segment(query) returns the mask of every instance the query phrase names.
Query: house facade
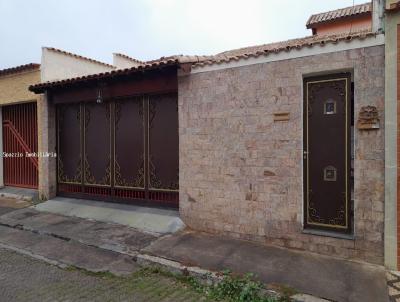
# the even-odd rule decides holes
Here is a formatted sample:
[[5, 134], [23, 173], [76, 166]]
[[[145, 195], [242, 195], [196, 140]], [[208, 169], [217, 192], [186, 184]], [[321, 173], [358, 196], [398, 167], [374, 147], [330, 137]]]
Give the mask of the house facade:
[[[373, 108], [381, 119], [384, 115], [384, 36], [374, 35], [354, 36], [349, 40], [330, 42], [324, 39], [323, 47], [318, 40], [297, 41], [292, 51], [285, 51], [288, 42], [264, 55], [247, 58], [244, 50], [235, 56], [239, 59], [220, 63], [211, 61], [195, 65], [190, 75], [179, 76], [180, 148], [180, 206], [182, 219], [192, 228], [293, 248], [348, 258], [355, 258], [379, 264], [383, 264], [384, 192], [384, 124], [379, 121], [373, 126], [364, 128], [362, 116], [368, 108]], [[344, 114], [338, 125], [331, 119], [337, 114]], [[340, 201], [326, 211], [327, 201], [333, 204]], [[323, 103], [332, 110], [319, 106], [318, 102]]]
[[0, 70], [0, 104], [2, 127], [2, 136], [0, 136], [0, 149], [3, 153], [0, 170], [0, 185], [19, 187], [40, 190], [42, 199], [46, 199], [46, 194], [47, 180], [40, 165], [46, 162], [48, 157], [57, 155], [46, 147], [49, 128], [46, 123], [48, 112], [42, 97], [29, 91], [28, 87], [37, 83], [104, 71], [114, 70], [118, 67], [53, 48], [43, 47], [41, 64], [32, 63], [7, 69]]
[[42, 83], [30, 86], [30, 90], [39, 95], [41, 104], [39, 125], [43, 130], [39, 151], [56, 152], [59, 157], [39, 159], [39, 191], [42, 199], [48, 199], [58, 195], [107, 201], [179, 208], [182, 220], [191, 228], [238, 238], [382, 265], [395, 269], [398, 263], [397, 216], [398, 211], [397, 174], [397, 121], [398, 7], [396, 0], [383, 7], [383, 1], [376, 0], [371, 3], [312, 16], [306, 25], [314, 31], [310, 37], [228, 51], [212, 56], [176, 56], [145, 62], [120, 54], [114, 54], [114, 65], [97, 72], [82, 72], [76, 69], [54, 74], [54, 78], [42, 76]]

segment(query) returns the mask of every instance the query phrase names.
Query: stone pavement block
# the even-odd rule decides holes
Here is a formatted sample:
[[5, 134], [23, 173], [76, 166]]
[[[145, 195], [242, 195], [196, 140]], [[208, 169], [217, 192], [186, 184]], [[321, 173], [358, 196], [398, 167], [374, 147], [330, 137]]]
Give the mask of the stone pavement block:
[[2, 216], [0, 216], [0, 224], [16, 227], [26, 230], [32, 231], [40, 234], [44, 234], [75, 241], [88, 245], [99, 247], [108, 250], [135, 256], [138, 250], [148, 245], [153, 241], [157, 239], [159, 235], [147, 233], [127, 226], [98, 221], [91, 220], [38, 211], [32, 208], [19, 210]]
[[64, 270], [20, 254], [5, 250], [0, 248], [0, 301], [27, 302], [62, 301], [85, 302], [104, 301], [147, 302], [174, 302], [205, 301], [204, 297], [185, 285], [178, 282], [174, 279], [159, 274], [155, 275], [138, 274], [138, 276], [121, 277], [107, 276], [96, 276], [77, 270]]
[[37, 234], [30, 232], [14, 229], [7, 227], [0, 226], [0, 242], [3, 247], [8, 247], [14, 250], [20, 250], [33, 256], [36, 256], [41, 259], [45, 259], [52, 263], [59, 263], [85, 269], [90, 271], [99, 272], [104, 272], [108, 271], [117, 275], [126, 275], [135, 271], [139, 268], [132, 257], [107, 250], [99, 249], [95, 247], [89, 246], [72, 241], [67, 241], [49, 236]]
[[6, 207], [2, 206], [0, 208], [0, 215], [3, 215], [10, 212], [15, 211], [15, 208], [10, 207]]
[[140, 252], [174, 261], [184, 265], [195, 266], [214, 271], [220, 271], [228, 269], [238, 273], [253, 273], [263, 282], [267, 284], [275, 283], [285, 285], [293, 288], [300, 292], [335, 301], [352, 302], [388, 302], [388, 292], [386, 284], [385, 269], [379, 266], [333, 258], [311, 253], [307, 253], [231, 239], [202, 233], [190, 232], [183, 232], [163, 237]]

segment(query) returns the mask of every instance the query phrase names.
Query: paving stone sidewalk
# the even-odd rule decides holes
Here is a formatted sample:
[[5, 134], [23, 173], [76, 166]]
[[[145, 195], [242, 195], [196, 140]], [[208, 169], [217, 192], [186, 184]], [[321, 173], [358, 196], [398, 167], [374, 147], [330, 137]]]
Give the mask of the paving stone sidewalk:
[[39, 234], [52, 236], [58, 238], [68, 240], [72, 240], [86, 245], [98, 247], [103, 249], [125, 254], [135, 256], [139, 250], [147, 246], [153, 241], [160, 237], [160, 234], [150, 233], [145, 232], [123, 225], [97, 221], [43, 212], [30, 208], [26, 208], [8, 213], [0, 217], [0, 225], [31, 231]]
[[195, 232], [185, 232], [164, 237], [156, 241], [140, 252], [145, 253], [193, 266], [199, 266], [206, 269], [217, 271], [228, 269], [240, 273], [252, 272], [256, 274], [260, 280], [267, 284], [276, 283], [290, 286], [301, 292], [330, 300], [344, 302], [388, 302], [388, 293], [385, 269], [379, 266], [333, 258], [320, 255], [258, 244]]
[[65, 240], [54, 237], [2, 226], [0, 226], [0, 247], [19, 252], [19, 253], [28, 255], [35, 258], [47, 261], [49, 263], [63, 267], [68, 266], [73, 266], [95, 272], [110, 272], [117, 275], [128, 275], [138, 270], [139, 267], [131, 256], [82, 244], [78, 242]]
[[95, 271], [109, 271], [123, 275], [137, 270], [139, 264], [135, 261], [147, 256], [174, 261], [185, 271], [187, 267], [199, 267], [213, 271], [221, 271], [227, 269], [241, 273], [254, 272], [261, 281], [267, 284], [276, 283], [289, 286], [301, 292], [339, 302], [388, 302], [388, 295], [385, 271], [383, 267], [337, 259], [310, 253], [300, 252], [195, 232], [180, 232], [170, 235], [163, 235], [148, 233], [126, 226], [36, 211], [30, 207], [0, 216], [0, 243], [43, 256], [48, 259]]
[[61, 269], [34, 259], [0, 248], [0, 301], [15, 302], [54, 302], [61, 301], [70, 302], [115, 301], [156, 302], [161, 301], [168, 302], [205, 301], [205, 298], [177, 280], [161, 275], [151, 275], [139, 274], [124, 278], [108, 276], [92, 275], [76, 270]]

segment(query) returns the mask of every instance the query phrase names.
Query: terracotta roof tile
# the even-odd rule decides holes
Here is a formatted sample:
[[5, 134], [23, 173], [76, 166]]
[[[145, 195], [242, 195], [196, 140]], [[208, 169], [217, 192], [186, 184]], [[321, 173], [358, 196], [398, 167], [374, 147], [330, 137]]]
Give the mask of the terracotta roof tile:
[[218, 54], [214, 56], [204, 57], [194, 66], [201, 66], [222, 63], [253, 57], [258, 57], [264, 55], [268, 55], [272, 53], [277, 53], [285, 51], [290, 51], [293, 49], [300, 49], [306, 47], [312, 47], [316, 45], [324, 45], [330, 43], [337, 43], [341, 41], [350, 41], [354, 39], [363, 39], [371, 36], [375, 36], [376, 34], [369, 31], [364, 31], [355, 33], [324, 36], [311, 36], [274, 43], [267, 44], [248, 47], [227, 51]]
[[127, 59], [140, 64], [144, 64], [145, 62], [131, 57], [127, 55], [120, 53], [114, 53], [114, 55], [119, 56], [123, 58]]
[[323, 45], [331, 43], [335, 44], [341, 41], [350, 41], [354, 39], [364, 39], [369, 37], [376, 36], [376, 34], [368, 31], [349, 34], [334, 35], [328, 36], [311, 36], [303, 38], [268, 44], [242, 48], [223, 52], [216, 55], [206, 56], [189, 56], [181, 55], [162, 57], [158, 59], [145, 62], [139, 66], [123, 69], [114, 70], [107, 72], [50, 82], [40, 83], [29, 87], [30, 90], [36, 93], [41, 93], [49, 88], [58, 87], [95, 80], [99, 80], [122, 75], [128, 75], [145, 71], [164, 68], [168, 66], [177, 66], [181, 64], [190, 64], [195, 67], [229, 62], [252, 57], [266, 56], [272, 53], [287, 52], [296, 49], [300, 49], [306, 47], [312, 47], [316, 45]]
[[119, 76], [128, 75], [145, 71], [164, 68], [168, 66], [177, 66], [179, 63], [178, 59], [170, 59], [166, 60], [159, 60], [155, 62], [148, 64], [143, 64], [136, 67], [127, 68], [123, 69], [118, 69], [106, 72], [88, 75], [72, 78], [67, 79], [41, 83], [29, 86], [29, 90], [37, 93], [41, 93], [50, 88], [61, 87], [67, 85], [92, 81]]
[[39, 69], [40, 68], [40, 64], [33, 63], [29, 63], [29, 64], [22, 65], [10, 68], [0, 70], [0, 76], [12, 74], [16, 74], [17, 73], [26, 71], [31, 70]]
[[60, 53], [66, 55], [76, 58], [92, 62], [92, 63], [96, 63], [101, 65], [113, 68], [117, 68], [116, 67], [110, 64], [106, 63], [96, 60], [86, 57], [76, 54], [59, 49], [52, 47], [42, 47], [45, 49]]
[[312, 15], [307, 22], [306, 25], [307, 28], [313, 28], [317, 24], [328, 22], [339, 19], [367, 14], [371, 14], [372, 10], [372, 2], [362, 4], [353, 6], [321, 13]]
[[398, 2], [391, 3], [387, 3], [386, 7], [386, 11], [390, 12], [392, 11], [396, 11], [400, 10], [400, 1], [396, 1]]

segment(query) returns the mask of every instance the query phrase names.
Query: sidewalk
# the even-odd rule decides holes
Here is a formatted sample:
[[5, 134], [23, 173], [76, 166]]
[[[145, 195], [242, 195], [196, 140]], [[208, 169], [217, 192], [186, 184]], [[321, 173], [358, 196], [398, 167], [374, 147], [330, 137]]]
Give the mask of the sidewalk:
[[[136, 270], [141, 259], [157, 262], [167, 259], [175, 262], [184, 271], [191, 267], [199, 267], [213, 271], [221, 271], [227, 269], [240, 273], [255, 273], [261, 281], [267, 284], [280, 284], [288, 286], [300, 292], [335, 301], [353, 302], [388, 302], [385, 271], [383, 267], [337, 259], [310, 253], [301, 252], [215, 236], [208, 234], [186, 231], [168, 235], [150, 233], [127, 226], [38, 211], [30, 207], [0, 216], [0, 241], [1, 245], [52, 261], [80, 267], [84, 265], [92, 270], [102, 271], [107, 270], [123, 274]], [[171, 267], [173, 271], [177, 267]]]
[[260, 245], [249, 242], [224, 238], [196, 232], [184, 232], [159, 239], [140, 252], [176, 261], [189, 266], [197, 266], [207, 269], [217, 271], [228, 269], [240, 273], [253, 272], [266, 284], [276, 283], [290, 286], [300, 292], [335, 301], [374, 302], [388, 301], [385, 271], [383, 267], [332, 258], [316, 254], [301, 252], [270, 246]]

